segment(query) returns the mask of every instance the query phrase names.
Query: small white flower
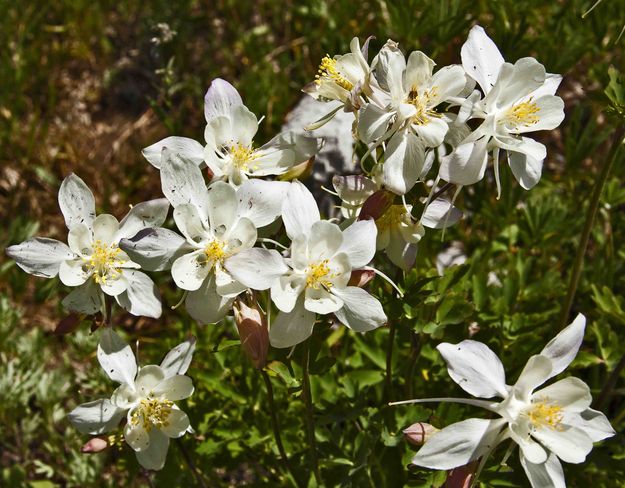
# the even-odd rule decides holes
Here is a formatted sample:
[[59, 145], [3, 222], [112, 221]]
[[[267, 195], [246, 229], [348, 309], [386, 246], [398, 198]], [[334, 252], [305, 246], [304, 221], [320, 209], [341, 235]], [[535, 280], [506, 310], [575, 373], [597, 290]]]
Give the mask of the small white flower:
[[283, 132], [261, 147], [256, 147], [253, 140], [259, 127], [258, 119], [243, 103], [238, 91], [224, 79], [214, 79], [205, 96], [205, 115], [207, 123], [205, 131], [205, 146], [192, 139], [181, 137], [168, 137], [144, 149], [143, 154], [149, 162], [157, 168], [161, 167], [163, 147], [173, 151], [183, 158], [192, 161], [199, 166], [207, 165], [213, 175], [214, 181], [225, 181], [237, 187], [250, 178], [284, 174], [294, 165], [305, 162], [314, 156], [320, 148], [320, 141], [316, 138], [307, 136], [290, 131]]
[[7, 253], [22, 269], [31, 274], [50, 278], [58, 275], [64, 285], [77, 288], [62, 301], [67, 310], [90, 314], [102, 311], [103, 293], [116, 299], [118, 303], [132, 314], [158, 318], [161, 314], [161, 306], [157, 291], [151, 279], [139, 270], [140, 266], [134, 262], [118, 246], [121, 239], [131, 237], [146, 227], [163, 224], [170, 206], [165, 198], [141, 203], [133, 207], [120, 223], [110, 214], [95, 215], [95, 202], [92, 192], [78, 176], [72, 174], [63, 181], [59, 191], [59, 204], [69, 231], [68, 246], [56, 240], [36, 237], [14, 246], [7, 248]]
[[101, 434], [115, 429], [126, 413], [127, 421], [124, 430], [124, 439], [135, 450], [138, 461], [145, 469], [160, 470], [164, 466], [170, 438], [179, 438], [187, 432], [193, 432], [188, 417], [174, 402], [190, 397], [194, 390], [191, 379], [184, 375], [190, 364], [195, 346], [195, 339], [183, 342], [170, 351], [164, 359], [160, 366], [150, 365], [138, 369], [132, 349], [109, 327], [102, 331], [97, 353], [99, 363], [109, 378], [120, 384], [110, 399], [101, 399], [80, 405], [67, 416], [80, 432], [92, 434]]
[[451, 378], [473, 396], [484, 398], [501, 397], [501, 402], [483, 400], [440, 398], [405, 402], [454, 401], [485, 408], [502, 417], [494, 419], [470, 419], [450, 425], [431, 437], [413, 459], [414, 464], [435, 469], [450, 469], [464, 465], [491, 452], [500, 443], [509, 437], [520, 446], [521, 463], [533, 487], [565, 487], [564, 475], [559, 460], [572, 463], [582, 463], [593, 447], [593, 443], [614, 435], [614, 431], [603, 414], [590, 408], [592, 398], [588, 386], [577, 378], [569, 377], [537, 390], [540, 385], [565, 370], [575, 357], [583, 339], [586, 319], [581, 313], [570, 325], [561, 332], [537, 355], [531, 357], [515, 384], [511, 386], [506, 384], [503, 366], [495, 354], [484, 344], [469, 339], [457, 344], [442, 343], [437, 348], [446, 361]]
[[321, 220], [314, 197], [301, 182], [296, 181], [291, 184], [282, 208], [282, 216], [287, 234], [292, 240], [289, 257], [286, 261], [278, 252], [256, 248], [246, 251], [226, 260], [225, 266], [236, 279], [253, 289], [259, 290], [270, 289], [272, 300], [281, 312], [270, 326], [270, 342], [275, 347], [290, 347], [303, 341], [311, 335], [316, 315], [334, 313], [341, 322], [356, 331], [363, 332], [379, 327], [387, 320], [378, 300], [362, 289], [348, 285], [352, 271], [365, 267], [375, 255], [376, 226], [372, 220], [357, 221], [342, 231], [337, 224]]

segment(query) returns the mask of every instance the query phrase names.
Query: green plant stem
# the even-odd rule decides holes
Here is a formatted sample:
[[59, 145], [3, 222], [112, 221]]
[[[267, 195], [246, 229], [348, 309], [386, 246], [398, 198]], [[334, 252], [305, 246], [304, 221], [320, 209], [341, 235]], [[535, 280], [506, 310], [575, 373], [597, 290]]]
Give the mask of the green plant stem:
[[610, 152], [604, 164], [594, 187], [581, 236], [579, 245], [575, 257], [565, 300], [561, 312], [558, 324], [559, 331], [566, 327], [577, 288], [583, 267], [583, 263], [589, 240], [599, 205], [601, 195], [612, 167], [620, 152], [621, 147], [625, 141], [623, 138], [624, 128], [618, 128], [615, 134]]
[[304, 342], [303, 347], [304, 351], [303, 360], [302, 396], [303, 394], [306, 410], [306, 418], [307, 434], [313, 471], [318, 487], [321, 483], [315, 434], [315, 428], [309, 372], [310, 348], [310, 338]]
[[420, 354], [422, 343], [421, 335], [419, 336], [413, 332], [411, 334], [411, 353], [408, 365], [405, 388], [406, 399], [412, 398], [413, 392], [414, 373], [415, 373], [416, 364]]
[[615, 387], [621, 372], [625, 367], [625, 354], [621, 356], [621, 357], [614, 369], [610, 374], [598, 397], [597, 398], [594, 403], [593, 408], [597, 409], [601, 409], [609, 399]]
[[386, 397], [386, 401], [391, 401], [393, 396], [392, 375], [392, 359], [395, 339], [396, 331], [396, 325], [394, 320], [391, 320], [389, 327], [389, 336], [387, 345], [386, 360], [385, 385]]
[[280, 456], [282, 466], [284, 470], [291, 473], [298, 486], [300, 485], [297, 478], [290, 468], [287, 455], [282, 442], [281, 437], [280, 429], [276, 412], [273, 390], [270, 377], [264, 369], [260, 371], [266, 386], [268, 397], [268, 403], [274, 437]]
[[196, 466], [188, 452], [185, 447], [181, 439], [177, 439], [177, 444], [179, 448], [182, 455], [190, 469], [196, 481], [197, 485], [203, 488], [207, 488], [207, 485], [203, 477], [199, 471], [198, 471]]

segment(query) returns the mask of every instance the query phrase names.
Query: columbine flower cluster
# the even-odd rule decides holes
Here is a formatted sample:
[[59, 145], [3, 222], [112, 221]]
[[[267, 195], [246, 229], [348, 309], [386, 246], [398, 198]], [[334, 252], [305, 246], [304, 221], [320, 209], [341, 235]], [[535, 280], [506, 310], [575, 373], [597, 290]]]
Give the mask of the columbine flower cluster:
[[[169, 271], [189, 315], [202, 324], [216, 323], [233, 314], [244, 348], [257, 368], [263, 368], [269, 346], [288, 349], [308, 339], [318, 319], [339, 323], [364, 334], [385, 324], [387, 319], [380, 300], [364, 288], [375, 273], [389, 279], [371, 264], [382, 250], [392, 264], [405, 271], [412, 267], [425, 229], [443, 229], [459, 221], [463, 214], [452, 203], [461, 188], [482, 180], [490, 157], [498, 190], [501, 151], [520, 185], [528, 190], [539, 181], [546, 148], [523, 134], [557, 127], [563, 119], [563, 102], [554, 94], [561, 80], [531, 57], [508, 64], [481, 27], [475, 26], [461, 50], [462, 64], [434, 70], [435, 62], [418, 50], [405, 57], [397, 43], [389, 40], [368, 63], [368, 40], [362, 48], [354, 38], [346, 55], [323, 58], [316, 79], [303, 90], [320, 101], [337, 101], [339, 106], [307, 129], [322, 126], [341, 109], [354, 114], [353, 133], [367, 147], [361, 157], [362, 175], [336, 175], [333, 180], [343, 219], [323, 219], [313, 193], [293, 177], [311, 166], [324, 141], [295, 131], [285, 131], [262, 145], [255, 142], [260, 120], [245, 106], [237, 90], [225, 80], [214, 79], [203, 100], [206, 125], [203, 144], [187, 137], [170, 136], [142, 150], [145, 157], [160, 173], [163, 198], [138, 204], [120, 221], [108, 213], [96, 216], [94, 196], [78, 176], [68, 175], [59, 189], [59, 204], [69, 231], [66, 243], [38, 236], [6, 250], [25, 272], [50, 279], [58, 275], [64, 285], [76, 288], [62, 302], [70, 312], [103, 315], [97, 357], [108, 378], [120, 384], [111, 397], [78, 406], [69, 418], [82, 432], [98, 435], [115, 429], [125, 415], [123, 436], [145, 468], [161, 469], [170, 440], [192, 431], [188, 418], [174, 403], [193, 394], [191, 379], [186, 376], [195, 344], [187, 340], [172, 350], [159, 366], [138, 367], [131, 349], [113, 330], [111, 313], [114, 302], [132, 314], [158, 318], [162, 311], [158, 290], [145, 272]], [[482, 397], [501, 396], [504, 402], [469, 401], [503, 416], [498, 420], [472, 420], [436, 432], [416, 456], [414, 463], [443, 470], [468, 463], [509, 436], [522, 446], [522, 462], [531, 479], [556, 479], [561, 470], [555, 455], [566, 461], [580, 462], [595, 442], [610, 433], [603, 415], [589, 409], [588, 389], [578, 381], [564, 380], [533, 394], [534, 387], [564, 370], [581, 341], [583, 330], [578, 320], [535, 357], [514, 387], [505, 385], [502, 366], [486, 346], [472, 341], [438, 347], [449, 364], [450, 375], [468, 392]], [[274, 320], [258, 304], [257, 295], [265, 293], [278, 311]], [[163, 227], [171, 205], [176, 231]], [[417, 182], [424, 182], [426, 191], [418, 192]], [[447, 451], [453, 436], [457, 449]], [[453, 198], [444, 196], [454, 186]], [[580, 449], [566, 447], [577, 442]]]

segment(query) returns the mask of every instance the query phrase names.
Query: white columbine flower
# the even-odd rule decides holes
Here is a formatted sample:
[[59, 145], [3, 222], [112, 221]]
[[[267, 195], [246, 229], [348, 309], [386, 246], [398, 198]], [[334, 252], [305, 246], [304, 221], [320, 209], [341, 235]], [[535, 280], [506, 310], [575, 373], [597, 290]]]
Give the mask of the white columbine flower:
[[443, 180], [460, 185], [470, 185], [482, 179], [486, 168], [488, 151], [492, 151], [497, 185], [500, 193], [498, 162], [500, 149], [507, 151], [508, 162], [515, 177], [524, 189], [531, 189], [540, 180], [543, 161], [547, 155], [545, 145], [523, 135], [530, 132], [553, 129], [559, 126], [564, 117], [563, 102], [555, 93], [562, 79], [560, 75], [546, 73], [544, 66], [531, 57], [521, 58], [514, 65], [505, 62], [497, 47], [480, 26], [474, 26], [461, 50], [462, 63], [467, 74], [477, 81], [485, 95], [483, 99], [474, 103], [471, 118], [484, 119], [480, 126], [471, 134], [448, 156], [443, 158], [439, 175]]
[[132, 239], [126, 239], [121, 244], [123, 249], [146, 269], [155, 270], [171, 269], [172, 276], [177, 286], [187, 292], [185, 303], [187, 310], [194, 319], [202, 323], [214, 323], [220, 321], [230, 310], [235, 297], [247, 288], [230, 274], [223, 266], [225, 259], [253, 246], [257, 239], [257, 228], [267, 225], [279, 217], [283, 197], [289, 183], [251, 180], [236, 189], [224, 182], [215, 182], [207, 190], [199, 166], [165, 149], [160, 173], [163, 192], [174, 208], [173, 216], [177, 226], [183, 236], [162, 228], [147, 229]]
[[141, 203], [133, 207], [120, 223], [113, 215], [103, 214], [96, 216], [94, 195], [78, 176], [71, 174], [63, 182], [59, 190], [59, 204], [69, 230], [68, 245], [52, 239], [35, 237], [6, 249], [7, 253], [25, 271], [36, 276], [51, 278], [57, 275], [66, 286], [77, 287], [62, 301], [65, 308], [72, 311], [89, 314], [101, 311], [105, 313], [103, 307], [104, 297], [102, 293], [115, 298], [118, 304], [134, 315], [158, 318], [161, 314], [161, 305], [156, 288], [150, 277], [137, 270], [141, 267], [117, 246], [121, 239], [131, 237], [146, 227], [161, 225], [165, 219], [170, 205], [165, 198]]
[[107, 327], [102, 331], [97, 353], [99, 363], [109, 378], [120, 385], [109, 399], [102, 399], [83, 404], [74, 409], [68, 416], [70, 420], [80, 432], [97, 435], [114, 430], [126, 414], [127, 422], [124, 429], [124, 438], [136, 453], [139, 463], [147, 469], [160, 470], [164, 466], [170, 438], [179, 438], [187, 432], [193, 432], [188, 417], [174, 402], [190, 397], [194, 390], [192, 380], [184, 374], [189, 367], [195, 346], [195, 339], [188, 340], [173, 348], [166, 356], [160, 366], [150, 365], [138, 369], [132, 349], [112, 329]]
[[482, 400], [443, 398], [412, 401], [405, 402], [453, 401], [485, 408], [502, 417], [493, 419], [470, 419], [450, 425], [431, 437], [412, 460], [414, 464], [430, 468], [447, 470], [466, 464], [490, 453], [499, 443], [510, 438], [519, 445], [521, 464], [534, 488], [565, 488], [564, 474], [559, 459], [571, 463], [582, 463], [596, 442], [614, 435], [614, 431], [604, 414], [590, 408], [592, 398], [588, 386], [577, 378], [569, 377], [537, 390], [540, 385], [562, 372], [575, 357], [583, 339], [586, 319], [581, 313], [569, 326], [562, 331], [537, 355], [531, 357], [514, 385], [507, 385], [503, 366], [497, 356], [484, 344], [469, 339], [457, 344], [442, 343], [437, 347], [447, 363], [449, 375], [456, 383], [473, 396], [484, 398], [501, 397], [501, 402]]
[[270, 340], [273, 347], [290, 347], [307, 339], [312, 333], [316, 314], [334, 313], [341, 322], [359, 332], [371, 330], [385, 323], [386, 317], [378, 300], [362, 289], [348, 285], [352, 271], [364, 268], [371, 260], [375, 253], [376, 227], [373, 221], [357, 221], [342, 231], [337, 224], [321, 220], [314, 197], [301, 182], [296, 181], [291, 184], [282, 208], [282, 216], [287, 234], [292, 240], [288, 258], [284, 259], [278, 252], [257, 248], [251, 249], [226, 260], [225, 266], [236, 279], [253, 289], [260, 290], [271, 289], [271, 298], [281, 312], [271, 324]]
[[205, 134], [206, 145], [202, 146], [198, 141], [183, 137], [168, 137], [144, 149], [143, 154], [150, 163], [159, 169], [162, 161], [162, 151], [164, 147], [176, 152], [182, 157], [192, 161], [199, 166], [207, 165], [213, 176], [213, 181], [223, 180], [237, 187], [251, 177], [259, 177], [282, 174], [289, 170], [293, 165], [305, 162], [314, 156], [320, 148], [320, 142], [317, 138], [305, 136], [289, 130], [280, 134], [261, 147], [256, 147], [253, 140], [259, 126], [259, 122], [255, 115], [243, 104], [241, 97], [235, 88], [225, 80], [215, 78], [205, 96], [205, 115], [207, 123]]

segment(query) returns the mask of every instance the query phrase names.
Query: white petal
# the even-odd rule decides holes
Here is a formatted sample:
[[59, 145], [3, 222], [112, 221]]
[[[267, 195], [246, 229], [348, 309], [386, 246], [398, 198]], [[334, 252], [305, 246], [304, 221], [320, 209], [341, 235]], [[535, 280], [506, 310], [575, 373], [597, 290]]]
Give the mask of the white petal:
[[227, 230], [231, 228], [236, 219], [238, 202], [236, 191], [232, 186], [224, 182], [219, 181], [212, 184], [208, 189], [208, 216], [211, 229], [219, 236], [224, 234]]
[[320, 216], [316, 201], [308, 189], [300, 182], [295, 179], [291, 184], [282, 207], [282, 215], [287, 235], [292, 239], [297, 236], [307, 234], [314, 223], [320, 220]]
[[271, 346], [278, 348], [288, 348], [300, 343], [307, 339], [312, 333], [315, 320], [315, 314], [307, 310], [304, 306], [304, 301], [302, 296], [294, 306], [290, 313], [280, 312], [276, 318], [271, 324], [269, 335]]
[[504, 59], [494, 42], [489, 38], [481, 26], [476, 25], [470, 30], [467, 40], [463, 45], [461, 49], [461, 56], [463, 68], [472, 78], [476, 80], [481, 87], [484, 93], [488, 93], [497, 80], [498, 74]]
[[413, 51], [409, 56], [404, 77], [404, 90], [409, 93], [411, 90], [420, 91], [419, 89], [424, 89], [428, 86], [432, 76], [433, 68], [435, 64], [433, 60], [431, 59], [421, 51]]
[[349, 328], [358, 332], [366, 332], [382, 326], [388, 320], [379, 301], [362, 288], [348, 286], [344, 288], [332, 287], [330, 291], [344, 302], [343, 307], [335, 313], [338, 320]]
[[541, 399], [545, 398], [549, 401], [553, 401], [568, 412], [580, 412], [584, 411], [590, 406], [592, 399], [589, 387], [580, 379], [573, 377], [567, 377], [548, 386], [538, 391], [534, 392], [533, 397]]
[[161, 198], [140, 203], [132, 207], [128, 214], [122, 219], [118, 233], [115, 237], [115, 243], [124, 238], [130, 238], [136, 235], [140, 231], [149, 227], [160, 227], [165, 221], [169, 207], [169, 203], [167, 199]]
[[232, 140], [246, 147], [250, 147], [254, 137], [258, 129], [258, 122], [256, 117], [248, 108], [243, 105], [240, 105], [232, 108], [230, 116], [232, 123]]
[[376, 248], [377, 228], [373, 220], [361, 220], [353, 223], [343, 231], [343, 242], [339, 250], [347, 255], [352, 268], [360, 268], [366, 266], [374, 257]]
[[109, 327], [105, 327], [100, 336], [100, 340], [97, 349], [97, 354], [98, 360], [102, 368], [110, 379], [119, 383], [133, 384], [137, 373], [137, 366], [134, 354], [130, 346], [126, 343]]
[[68, 418], [73, 425], [82, 433], [95, 434], [99, 434], [110, 431], [116, 427], [125, 414], [125, 410], [117, 407], [111, 403], [109, 399], [100, 399], [80, 405], [74, 409], [68, 414]]
[[418, 138], [414, 134], [404, 131], [396, 133], [390, 140], [385, 151], [385, 161], [383, 166], [384, 174], [384, 183], [387, 188], [395, 193], [402, 195], [406, 193], [412, 188], [419, 178], [423, 169], [425, 158], [424, 149]]
[[498, 435], [505, 422], [501, 419], [488, 420], [484, 419], [468, 419], [463, 421], [450, 425], [441, 430], [430, 437], [412, 460], [413, 464], [434, 469], [442, 469], [447, 470], [464, 465], [480, 457], [494, 447]]
[[68, 244], [70, 249], [77, 255], [87, 256], [91, 255], [92, 251], [94, 237], [92, 229], [83, 224], [77, 224], [70, 229], [68, 233]]
[[102, 306], [101, 292], [99, 287], [93, 280], [89, 280], [84, 284], [76, 288], [68, 295], [63, 299], [62, 304], [66, 310], [90, 315], [96, 313], [101, 310]]
[[26, 272], [35, 276], [51, 278], [58, 274], [60, 265], [62, 261], [71, 260], [74, 256], [69, 247], [65, 244], [59, 241], [53, 239], [38, 237], [34, 237], [19, 244], [8, 247], [6, 250], [7, 255], [14, 260], [19, 267]]
[[527, 137], [498, 137], [493, 140], [494, 144], [511, 152], [520, 153], [524, 154], [533, 159], [542, 162], [546, 156], [546, 147], [541, 143]]
[[291, 149], [283, 149], [266, 145], [261, 148], [254, 151], [254, 155], [255, 159], [251, 162], [248, 174], [257, 177], [272, 175], [280, 175], [286, 172], [294, 165], [295, 159], [295, 152]]
[[82, 223], [91, 228], [95, 215], [95, 202], [93, 194], [81, 178], [72, 173], [64, 179], [60, 187], [58, 197], [59, 205], [64, 216], [66, 225], [70, 229], [75, 225]]
[[516, 128], [515, 133], [522, 133], [554, 129], [560, 125], [564, 118], [564, 103], [562, 99], [556, 96], [546, 95], [534, 101], [534, 102], [539, 111], [534, 115], [538, 117], [538, 121], [534, 124], [522, 125]]
[[528, 190], [534, 187], [540, 180], [542, 173], [543, 160], [533, 158], [525, 154], [518, 152], [508, 152], [508, 162], [515, 178], [524, 189]]
[[499, 77], [498, 84], [502, 86], [497, 95], [497, 102], [499, 106], [505, 107], [512, 104], [523, 97], [529, 94], [544, 84], [546, 74], [544, 66], [535, 59], [530, 57], [518, 59], [513, 66], [512, 70], [502, 70]]
[[182, 436], [188, 429], [190, 425], [190, 422], [187, 414], [176, 408], [174, 408], [170, 413], [167, 420], [167, 424], [161, 427], [160, 431], [170, 438], [178, 438]]
[[237, 189], [238, 207], [237, 213], [241, 217], [246, 217], [252, 221], [257, 228], [266, 226], [278, 219], [282, 210], [282, 205], [291, 183], [286, 182], [268, 181], [257, 179], [251, 179], [244, 183]]
[[372, 103], [368, 103], [364, 107], [360, 109], [358, 119], [358, 135], [360, 140], [365, 143], [370, 143], [375, 141], [378, 139], [387, 131], [389, 123], [394, 114], [388, 110], [380, 107]]
[[436, 95], [436, 100], [440, 103], [448, 100], [453, 97], [460, 96], [467, 84], [467, 79], [463, 68], [460, 65], [444, 66], [434, 74], [431, 82], [432, 86], [437, 88]]
[[191, 378], [184, 375], [174, 375], [160, 382], [153, 390], [153, 391], [156, 396], [162, 396], [168, 400], [175, 401], [187, 398], [193, 394], [194, 390]]
[[487, 146], [488, 138], [483, 136], [480, 140], [459, 145], [451, 154], [443, 157], [439, 171], [439, 175], [442, 180], [458, 185], [471, 185], [481, 180], [484, 176], [487, 164]]
[[216, 288], [217, 293], [223, 297], [228, 298], [234, 298], [247, 289], [247, 287], [235, 279], [217, 262], [214, 267]]
[[462, 216], [462, 212], [451, 204], [450, 202], [442, 198], [438, 198], [435, 200], [430, 202], [427, 208], [425, 210], [421, 222], [425, 227], [437, 229], [445, 228], [454, 224], [459, 221]]
[[545, 462], [547, 460], [548, 454], [542, 446], [531, 437], [530, 432], [530, 425], [528, 420], [525, 416], [517, 419], [517, 421], [509, 425], [509, 433], [512, 440], [518, 444], [525, 458], [529, 461], [537, 464]]
[[204, 97], [204, 109], [205, 117], [207, 122], [216, 117], [222, 115], [228, 116], [231, 112], [232, 108], [243, 104], [241, 97], [235, 88], [228, 82], [220, 78], [216, 78], [212, 82]]
[[124, 276], [123, 272], [114, 278], [109, 277], [104, 281], [100, 282], [99, 284], [103, 292], [108, 295], [113, 297], [117, 296], [126, 291], [128, 287], [128, 283]]
[[572, 323], [556, 335], [543, 349], [540, 354], [549, 358], [552, 362], [551, 378], [565, 370], [575, 357], [582, 343], [585, 331], [586, 319], [584, 315], [578, 314]]
[[150, 445], [150, 436], [146, 430], [141, 422], [135, 426], [129, 421], [124, 428], [124, 438], [131, 448], [137, 452], [143, 451], [148, 449]]
[[199, 250], [181, 256], [175, 260], [172, 266], [171, 271], [172, 276], [177, 286], [182, 289], [190, 291], [198, 290], [205, 281], [211, 269], [210, 265], [204, 261], [205, 256], [203, 250]]
[[91, 274], [84, 270], [85, 261], [81, 258], [78, 258], [67, 261], [61, 261], [59, 268], [59, 278], [64, 285], [73, 287], [84, 284], [89, 278]]
[[521, 450], [520, 455], [520, 461], [531, 484], [532, 488], [566, 488], [566, 484], [562, 467], [556, 455], [551, 452], [546, 462], [537, 464], [532, 463], [526, 459]]
[[328, 259], [336, 254], [340, 248], [343, 242], [343, 235], [338, 225], [328, 221], [323, 221], [314, 222], [310, 229], [310, 237], [308, 240], [308, 258], [312, 261], [319, 261], [324, 259]]
[[282, 311], [287, 313], [292, 311], [299, 297], [304, 290], [306, 282], [304, 277], [298, 274], [282, 275], [271, 287], [271, 298], [275, 305]]
[[545, 428], [536, 429], [531, 434], [535, 438], [556, 455], [563, 461], [576, 464], [584, 462], [588, 453], [592, 450], [593, 444], [589, 436], [582, 430], [576, 427], [565, 425], [560, 425], [557, 429]]
[[93, 235], [94, 241], [102, 241], [103, 244], [110, 244], [115, 243], [115, 236], [119, 229], [119, 223], [115, 217], [109, 214], [100, 214], [95, 219], [93, 223]]
[[234, 299], [232, 298], [224, 298], [217, 293], [214, 276], [211, 273], [198, 290], [189, 292], [185, 301], [186, 309], [193, 319], [203, 324], [216, 323], [223, 319], [230, 310]]
[[551, 361], [546, 357], [539, 355], [533, 355], [528, 361], [520, 374], [518, 379], [514, 386], [517, 395], [525, 401], [529, 401], [530, 396], [534, 389], [545, 382], [550, 376], [552, 369]]
[[142, 153], [149, 163], [158, 169], [161, 169], [161, 161], [163, 149], [166, 148], [174, 153], [178, 154], [183, 158], [191, 161], [198, 166], [202, 165], [204, 161], [204, 148], [202, 144], [192, 139], [185, 137], [170, 136], [162, 140], [143, 149]]
[[614, 436], [615, 432], [605, 415], [599, 411], [589, 408], [578, 415], [571, 416], [571, 420], [568, 421], [570, 424], [581, 429], [590, 437], [593, 442], [597, 442], [605, 439]]
[[378, 188], [375, 182], [365, 176], [359, 175], [350, 175], [342, 176], [336, 175], [332, 178], [332, 182], [335, 189], [342, 201], [350, 205], [359, 206], [365, 201], [367, 197], [374, 193]]
[[184, 204], [192, 204], [197, 208], [201, 217], [204, 219], [208, 216], [208, 195], [202, 173], [199, 167], [192, 161], [183, 158], [166, 148], [163, 152], [161, 171], [161, 182], [163, 193], [170, 202], [174, 208]]
[[171, 349], [167, 354], [161, 363], [160, 366], [164, 373], [166, 378], [176, 375], [183, 375], [189, 368], [195, 348], [196, 338], [192, 337]]
[[208, 239], [211, 234], [208, 223], [207, 217], [202, 217], [197, 207], [191, 204], [182, 204], [174, 209], [173, 216], [177, 226], [180, 231], [186, 238], [188, 242], [198, 246], [204, 241]]
[[430, 117], [428, 121], [422, 125], [414, 124], [411, 126], [426, 147], [436, 147], [443, 143], [446, 134], [449, 128], [447, 123], [443, 118], [435, 117]]
[[138, 461], [144, 468], [152, 470], [159, 470], [163, 468], [165, 463], [169, 444], [169, 438], [158, 429], [152, 429], [149, 435], [149, 448], [136, 452], [136, 456]]
[[286, 273], [289, 269], [280, 253], [274, 250], [269, 250], [258, 248], [252, 248], [236, 254], [225, 260], [224, 265], [225, 269], [238, 281], [250, 288], [256, 290], [265, 290], [270, 288], [280, 277]]
[[119, 247], [128, 254], [131, 260], [139, 264], [141, 268], [150, 271], [158, 271], [170, 269], [174, 261], [183, 254], [192, 250], [185, 238], [170, 230], [163, 228], [148, 228], [139, 232], [133, 237], [129, 239], [121, 239]]
[[455, 382], [471, 395], [482, 398], [491, 398], [495, 396], [506, 397], [508, 393], [505, 381], [505, 372], [501, 362], [494, 352], [483, 343], [470, 340], [465, 340], [457, 344], [441, 343], [437, 347], [447, 364], [449, 374]]
[[158, 365], [148, 365], [140, 368], [134, 383], [137, 393], [139, 397], [148, 397], [152, 392], [165, 378], [165, 373]]
[[305, 291], [305, 298], [304, 305], [307, 310], [320, 314], [326, 314], [333, 313], [340, 309], [343, 305], [343, 301], [341, 299], [322, 288], [316, 289], [308, 286]]
[[228, 253], [237, 253], [252, 248], [256, 242], [257, 238], [257, 230], [253, 223], [247, 217], [242, 217], [235, 221], [235, 222], [226, 233], [224, 237], [226, 240]]
[[159, 318], [162, 312], [162, 308], [158, 289], [152, 280], [146, 274], [139, 271], [125, 269], [122, 273], [128, 284], [126, 291], [122, 294], [116, 296], [117, 302], [124, 308], [133, 315], [155, 318]]

